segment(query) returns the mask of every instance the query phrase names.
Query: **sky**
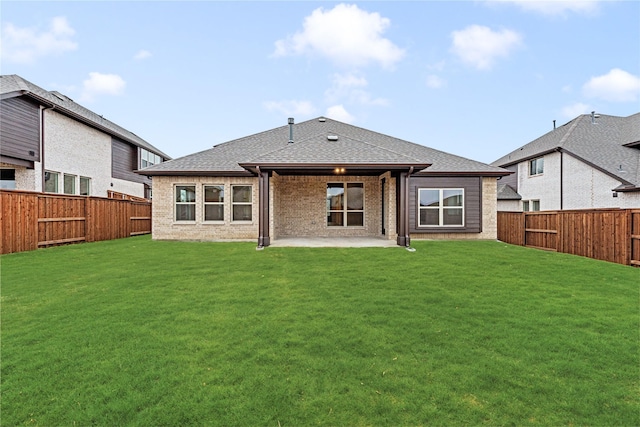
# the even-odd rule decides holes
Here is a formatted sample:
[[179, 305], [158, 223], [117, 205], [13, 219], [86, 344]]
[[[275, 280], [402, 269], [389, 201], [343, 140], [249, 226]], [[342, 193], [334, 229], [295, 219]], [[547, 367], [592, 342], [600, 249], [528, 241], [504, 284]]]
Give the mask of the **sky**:
[[3, 0], [0, 4], [0, 74], [16, 74], [45, 89], [59, 91], [80, 104], [132, 132], [174, 158], [205, 150], [217, 144], [285, 125], [289, 116], [297, 122], [324, 116], [482, 162], [489, 163], [554, 129], [579, 115], [592, 112], [625, 117], [640, 112], [640, 1], [386, 1], [352, 2], [305, 1], [180, 1], [44, 2]]

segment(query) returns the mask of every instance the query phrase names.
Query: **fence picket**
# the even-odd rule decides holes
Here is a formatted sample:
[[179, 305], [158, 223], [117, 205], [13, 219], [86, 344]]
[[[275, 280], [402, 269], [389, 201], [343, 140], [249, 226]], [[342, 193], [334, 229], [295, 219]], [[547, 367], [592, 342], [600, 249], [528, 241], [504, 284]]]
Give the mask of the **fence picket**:
[[84, 241], [88, 242], [113, 239], [151, 233], [151, 203], [135, 200], [108, 199], [104, 198], [53, 194], [11, 190], [0, 190], [0, 223], [1, 227], [0, 250], [1, 254], [32, 250], [43, 247]]

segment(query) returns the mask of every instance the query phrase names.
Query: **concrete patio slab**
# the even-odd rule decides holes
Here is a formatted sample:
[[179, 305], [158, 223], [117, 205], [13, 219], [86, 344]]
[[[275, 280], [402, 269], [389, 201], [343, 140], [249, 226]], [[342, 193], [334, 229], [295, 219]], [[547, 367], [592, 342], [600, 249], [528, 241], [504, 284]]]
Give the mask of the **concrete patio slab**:
[[292, 237], [290, 238], [279, 238], [271, 241], [270, 247], [399, 247], [395, 240], [383, 239], [384, 238], [348, 237], [335, 238], [313, 237]]

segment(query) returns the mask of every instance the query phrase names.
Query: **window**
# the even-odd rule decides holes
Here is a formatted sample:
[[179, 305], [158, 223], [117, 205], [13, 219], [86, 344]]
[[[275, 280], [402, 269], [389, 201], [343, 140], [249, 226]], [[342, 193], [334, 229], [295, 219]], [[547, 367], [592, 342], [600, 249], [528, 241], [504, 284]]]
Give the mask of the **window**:
[[211, 186], [204, 186], [204, 221], [224, 221], [224, 185], [213, 185]]
[[196, 202], [195, 186], [179, 185], [175, 187], [175, 221], [195, 221], [195, 200]]
[[0, 189], [16, 189], [15, 169], [0, 169]]
[[156, 154], [149, 151], [141, 147], [140, 151], [140, 155], [141, 159], [140, 164], [140, 168], [144, 168], [150, 166], [161, 163], [162, 162], [162, 158]]
[[529, 162], [529, 175], [532, 176], [543, 174], [544, 170], [544, 160], [541, 156], [541, 158], [534, 159]]
[[79, 181], [80, 183], [80, 195], [89, 196], [91, 193], [91, 178], [81, 176]]
[[55, 172], [45, 171], [45, 186], [44, 191], [47, 192], [54, 193], [58, 193], [58, 187], [59, 173]]
[[64, 193], [67, 194], [76, 194], [75, 190], [76, 188], [76, 176], [74, 175], [64, 174]]
[[328, 183], [326, 200], [327, 210], [327, 226], [364, 226], [364, 187], [363, 183]]
[[523, 210], [524, 212], [531, 211], [540, 211], [540, 201], [538, 200], [532, 200], [528, 201], [523, 201]]
[[464, 189], [419, 189], [418, 226], [423, 227], [439, 227], [464, 226]]
[[232, 187], [232, 221], [252, 221], [252, 186], [236, 185]]

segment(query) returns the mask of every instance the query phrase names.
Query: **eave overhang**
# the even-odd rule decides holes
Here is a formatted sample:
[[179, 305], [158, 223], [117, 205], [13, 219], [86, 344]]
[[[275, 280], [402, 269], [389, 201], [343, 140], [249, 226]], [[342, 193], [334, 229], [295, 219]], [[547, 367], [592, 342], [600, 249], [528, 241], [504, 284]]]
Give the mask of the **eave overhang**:
[[385, 164], [379, 163], [272, 163], [244, 162], [239, 165], [257, 176], [261, 172], [275, 172], [281, 175], [378, 175], [387, 171], [400, 171], [417, 170], [426, 169], [432, 165], [429, 163], [389, 163]]
[[165, 170], [155, 171], [137, 170], [133, 172], [140, 175], [151, 176], [198, 176], [221, 177], [247, 177], [254, 176], [256, 175], [246, 170], [238, 171], [230, 171], [228, 170], [224, 171], [202, 170]]

